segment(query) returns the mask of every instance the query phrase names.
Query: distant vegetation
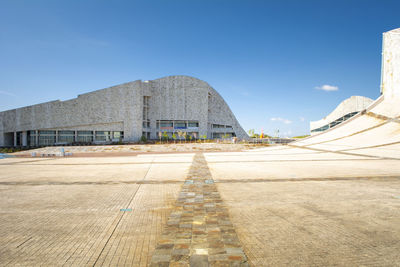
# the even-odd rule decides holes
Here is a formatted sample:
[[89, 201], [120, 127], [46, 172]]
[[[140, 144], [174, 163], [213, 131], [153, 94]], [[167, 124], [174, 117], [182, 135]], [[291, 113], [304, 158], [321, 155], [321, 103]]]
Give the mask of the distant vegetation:
[[304, 135], [300, 136], [296, 136], [291, 138], [298, 138], [299, 139], [308, 137], [311, 135]]
[[[249, 137], [252, 138], [260, 138], [260, 134], [257, 133], [256, 134], [254, 129], [250, 129], [248, 132]], [[276, 137], [274, 137], [264, 134], [264, 137], [262, 138], [279, 138], [279, 130], [277, 130], [275, 134]], [[299, 139], [308, 137], [311, 135], [300, 135], [302, 136], [297, 136], [291, 137], [289, 138], [294, 138]]]
[[0, 148], [0, 153], [11, 153], [20, 151], [25, 150], [27, 149], [15, 148]]
[[[260, 134], [254, 132], [256, 131], [254, 129], [250, 129], [248, 132], [250, 138], [260, 138]], [[264, 133], [263, 138], [271, 138], [271, 136], [265, 134]]]

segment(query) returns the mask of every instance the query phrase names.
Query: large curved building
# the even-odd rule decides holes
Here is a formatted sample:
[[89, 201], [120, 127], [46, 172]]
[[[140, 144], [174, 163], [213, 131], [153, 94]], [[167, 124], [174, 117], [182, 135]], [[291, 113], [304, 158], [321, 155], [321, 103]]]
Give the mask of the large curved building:
[[231, 136], [235, 136], [241, 139], [247, 139], [247, 135], [224, 100], [210, 85], [203, 81], [192, 77], [184, 76], [171, 76], [149, 81], [135, 81], [80, 95], [75, 99], [64, 101], [54, 101], [26, 107], [0, 112], [0, 146], [40, 146], [77, 143], [102, 143], [116, 141], [137, 141], [143, 136], [149, 139], [158, 139], [160, 135], [169, 135], [181, 131], [192, 137], [206, 136], [208, 138], [217, 138]]
[[352, 117], [361, 111], [366, 109], [370, 105], [372, 104], [374, 100], [363, 96], [351, 96], [345, 100], [340, 103], [331, 113], [322, 119], [317, 121], [310, 121], [310, 128], [311, 134], [319, 133], [329, 129], [343, 122]]

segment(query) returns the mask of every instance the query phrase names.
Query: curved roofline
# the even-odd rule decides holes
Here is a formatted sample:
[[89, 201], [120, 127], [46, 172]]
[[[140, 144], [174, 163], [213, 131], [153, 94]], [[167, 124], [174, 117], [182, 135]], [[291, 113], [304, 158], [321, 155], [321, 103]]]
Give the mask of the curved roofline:
[[196, 77], [191, 76], [187, 75], [169, 75], [167, 76], [166, 76], [152, 80], [147, 80], [150, 81], [155, 81], [162, 80], [170, 78], [181, 78], [183, 79], [188, 78], [194, 80], [196, 80], [205, 84], [211, 87], [207, 82]]
[[[357, 111], [360, 111], [366, 108], [371, 105], [374, 101], [373, 99], [363, 96], [352, 96], [344, 100], [339, 104], [336, 107], [333, 111], [323, 118], [319, 120], [315, 121], [310, 121], [310, 130], [311, 130], [324, 126], [324, 125], [333, 121], [349, 113]], [[363, 104], [361, 106], [357, 106], [356, 107], [358, 99], [359, 100], [363, 101]], [[348, 106], [348, 111], [343, 112], [342, 109], [346, 109]], [[367, 102], [366, 105], [364, 103]]]

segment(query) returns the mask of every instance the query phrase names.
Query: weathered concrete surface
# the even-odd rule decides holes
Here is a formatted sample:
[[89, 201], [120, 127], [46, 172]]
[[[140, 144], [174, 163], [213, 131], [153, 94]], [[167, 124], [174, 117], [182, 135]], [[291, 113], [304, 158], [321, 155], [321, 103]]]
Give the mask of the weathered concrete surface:
[[382, 63], [382, 77], [381, 92], [389, 98], [400, 98], [400, 28], [390, 31], [383, 33], [383, 40]]
[[[184, 154], [168, 159], [166, 155], [112, 158], [64, 159], [7, 159], [0, 161], [0, 237], [0, 265], [47, 266], [71, 266], [96, 265], [114, 266], [118, 265], [135, 266], [147, 266], [152, 253], [167, 217], [171, 206], [175, 201], [182, 182], [186, 176], [194, 154]], [[120, 209], [133, 209], [124, 212]]]
[[232, 221], [251, 266], [393, 266], [399, 264], [400, 234], [400, 160], [386, 160], [375, 157], [364, 157], [321, 152], [304, 149], [282, 147], [242, 153], [213, 153], [205, 156], [224, 203], [229, 209]]
[[[189, 262], [209, 262], [213, 267], [225, 264], [230, 255], [233, 261], [247, 259], [251, 266], [283, 266], [287, 265], [310, 266], [340, 265], [345, 266], [369, 265], [374, 266], [392, 266], [399, 262], [400, 238], [400, 171], [398, 159], [383, 159], [376, 156], [349, 155], [333, 152], [322, 152], [305, 148], [274, 147], [244, 152], [208, 153], [203, 155], [211, 173], [198, 168], [199, 173], [189, 173], [194, 166], [194, 154], [156, 154], [131, 157], [73, 158], [34, 159], [30, 158], [9, 158], [0, 160], [0, 265], [89, 266], [147, 266], [154, 255], [161, 255], [168, 251], [154, 252], [158, 243], [169, 234], [163, 231], [176, 208], [185, 181], [192, 180], [213, 180], [216, 186], [211, 192], [221, 195], [219, 199], [208, 201], [203, 193], [204, 201], [209, 204], [222, 207], [219, 219], [203, 217], [206, 213], [184, 218], [186, 223], [192, 219], [190, 231], [199, 242], [190, 248], [195, 252]], [[208, 246], [220, 246], [227, 237], [222, 234], [220, 243], [217, 229], [220, 222], [225, 224], [229, 233], [237, 233], [238, 243], [233, 244], [239, 249], [213, 248]], [[180, 200], [190, 203], [203, 200], [190, 192], [182, 191], [189, 194]], [[201, 231], [202, 222], [210, 224], [210, 231], [214, 236], [208, 239]], [[177, 253], [186, 253], [184, 246]], [[238, 253], [242, 247], [245, 254]]]

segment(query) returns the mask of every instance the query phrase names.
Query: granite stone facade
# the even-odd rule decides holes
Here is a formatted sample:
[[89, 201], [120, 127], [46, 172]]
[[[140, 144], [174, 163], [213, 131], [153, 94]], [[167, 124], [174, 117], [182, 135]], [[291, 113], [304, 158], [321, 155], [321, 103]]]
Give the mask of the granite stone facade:
[[164, 132], [170, 136], [178, 131], [182, 131], [193, 137], [205, 136], [212, 138], [234, 136], [244, 140], [248, 137], [223, 99], [210, 85], [203, 81], [192, 77], [184, 76], [170, 76], [150, 81], [135, 81], [80, 95], [77, 98], [65, 101], [54, 101], [2, 112], [0, 112], [0, 146], [26, 146], [62, 144], [58, 139], [66, 140], [61, 135], [71, 135], [69, 141], [77, 142], [81, 134], [86, 136], [86, 142], [90, 142], [133, 141], [138, 141], [143, 135], [151, 139], [158, 139]]

